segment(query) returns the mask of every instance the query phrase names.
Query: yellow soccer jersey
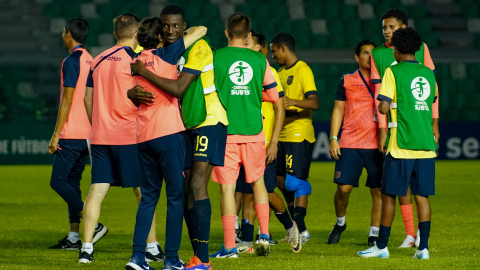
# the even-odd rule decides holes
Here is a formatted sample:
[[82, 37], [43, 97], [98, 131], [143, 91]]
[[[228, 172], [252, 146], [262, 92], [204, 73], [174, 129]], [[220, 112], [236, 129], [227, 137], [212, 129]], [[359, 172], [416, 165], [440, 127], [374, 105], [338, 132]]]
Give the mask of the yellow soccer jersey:
[[139, 45], [137, 45], [136, 49], [134, 51], [135, 53], [139, 53], [139, 52], [143, 51], [143, 47], [142, 47]]
[[[432, 158], [436, 157], [436, 151], [411, 150], [403, 149], [398, 146], [397, 137], [397, 128], [390, 128], [390, 136], [389, 143], [387, 149], [387, 154], [390, 153], [394, 158], [401, 159], [415, 159]], [[392, 99], [392, 103], [397, 103], [396, 87], [395, 78], [389, 66], [385, 72], [382, 82], [381, 88], [379, 94]], [[397, 113], [396, 109], [390, 109], [390, 118], [391, 122], [397, 122]], [[437, 91], [434, 95], [437, 96]]]
[[195, 128], [206, 126], [215, 125], [219, 122], [225, 125], [228, 125], [228, 121], [226, 112], [221, 103], [215, 87], [213, 60], [213, 54], [209, 45], [204, 40], [200, 40], [194, 44], [188, 55], [188, 61], [180, 71], [202, 76], [201, 77], [202, 83], [204, 90], [207, 114], [206, 119], [204, 122]]
[[[309, 95], [318, 93], [315, 84], [314, 78], [311, 68], [304, 62], [299, 60], [289, 68], [283, 67], [279, 70], [278, 74], [286, 97], [298, 100], [306, 100]], [[315, 142], [316, 140], [311, 118], [312, 113], [311, 110], [308, 118], [304, 118], [298, 119], [284, 126], [281, 133], [279, 140], [285, 142], [301, 142], [305, 140], [311, 143]], [[292, 106], [286, 110], [286, 115], [288, 110], [293, 110], [299, 112], [305, 110], [300, 108]]]
[[[275, 119], [275, 111], [272, 103], [268, 102], [262, 102], [262, 114], [264, 119], [263, 124], [263, 128], [265, 136], [265, 140], [266, 146], [268, 146], [272, 138]], [[280, 80], [277, 72], [272, 66], [271, 69], [277, 83], [277, 89], [279, 93], [279, 97], [283, 97], [284, 95], [283, 89], [280, 83]]]

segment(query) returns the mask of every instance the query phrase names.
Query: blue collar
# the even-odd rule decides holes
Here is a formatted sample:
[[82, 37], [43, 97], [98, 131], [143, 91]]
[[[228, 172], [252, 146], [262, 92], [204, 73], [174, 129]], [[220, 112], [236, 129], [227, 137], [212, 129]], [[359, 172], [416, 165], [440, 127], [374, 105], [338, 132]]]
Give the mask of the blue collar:
[[405, 62], [417, 64], [419, 64], [419, 62], [415, 60], [406, 60], [402, 62]]
[[80, 48], [83, 48], [85, 46], [81, 45], [78, 45], [75, 47], [74, 48], [72, 51], [73, 53], [76, 49]]

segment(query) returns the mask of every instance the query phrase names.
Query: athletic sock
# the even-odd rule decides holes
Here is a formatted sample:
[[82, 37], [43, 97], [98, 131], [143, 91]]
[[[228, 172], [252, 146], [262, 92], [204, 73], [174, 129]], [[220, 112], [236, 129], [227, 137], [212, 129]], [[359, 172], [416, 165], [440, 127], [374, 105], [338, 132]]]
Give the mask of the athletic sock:
[[391, 227], [382, 226], [381, 224], [379, 232], [379, 236], [376, 242], [379, 249], [383, 249], [387, 246], [391, 230]]
[[83, 242], [81, 251], [83, 252], [87, 252], [88, 254], [92, 254], [93, 252], [93, 244], [91, 243], [84, 243]]
[[209, 261], [208, 251], [211, 221], [212, 212], [211, 203], [209, 198], [197, 201], [194, 202], [196, 225], [197, 223], [197, 257], [204, 263], [208, 263]]
[[379, 228], [374, 226], [370, 226], [369, 237], [378, 237], [379, 229]]
[[293, 222], [287, 210], [286, 210], [282, 213], [275, 213], [275, 215], [282, 225], [284, 226], [285, 230], [287, 230], [293, 227]]
[[229, 251], [236, 247], [235, 244], [235, 215], [225, 215], [227, 216], [222, 216], [222, 222], [224, 234], [224, 246], [227, 251]]
[[419, 222], [420, 236], [420, 243], [418, 249], [419, 250], [428, 249], [428, 244], [430, 231], [431, 225], [431, 221], [425, 221], [420, 223]]
[[269, 216], [270, 208], [268, 203], [260, 203], [255, 205], [255, 208], [261, 232], [261, 234], [264, 234], [269, 235], [269, 227], [268, 229], [269, 223]]
[[287, 207], [292, 220], [294, 220], [295, 211], [293, 210], [295, 209], [293, 205], [291, 207], [290, 205], [288, 206]]
[[409, 204], [407, 205], [400, 205], [400, 207], [404, 224], [406, 230], [406, 234], [411, 236], [415, 238], [414, 220], [413, 213], [413, 204]]
[[79, 240], [79, 234], [78, 232], [74, 232], [70, 231], [68, 236], [67, 238], [70, 242], [75, 243]]
[[240, 217], [236, 216], [235, 229], [238, 230], [240, 228], [238, 220], [238, 218]]
[[242, 224], [241, 229], [242, 235], [241, 240], [244, 242], [253, 242], [254, 226], [255, 225], [250, 224], [248, 220], [246, 219], [242, 219]]
[[343, 226], [345, 225], [345, 216], [341, 217], [337, 217], [336, 225]]
[[197, 237], [196, 233], [197, 229], [195, 217], [194, 215], [195, 207], [193, 207], [190, 209], [188, 209], [188, 204], [186, 201], [184, 204], [184, 216], [185, 222], [187, 226], [189, 236], [192, 247], [194, 251], [194, 254], [197, 253], [197, 240], [196, 242]]
[[306, 230], [305, 221], [304, 221], [306, 214], [306, 208], [298, 206], [299, 207], [295, 207], [295, 214], [294, 219], [298, 227], [300, 233], [304, 232]]
[[156, 255], [160, 253], [158, 249], [157, 244], [156, 242], [151, 242], [153, 243], [147, 243], [147, 252], [148, 252], [153, 255], [155, 256]]

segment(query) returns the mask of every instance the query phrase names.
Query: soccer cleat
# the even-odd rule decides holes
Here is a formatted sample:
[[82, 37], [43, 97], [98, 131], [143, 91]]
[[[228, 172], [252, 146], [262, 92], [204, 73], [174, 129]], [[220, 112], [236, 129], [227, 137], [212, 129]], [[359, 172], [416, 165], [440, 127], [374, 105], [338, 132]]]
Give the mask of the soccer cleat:
[[88, 252], [84, 251], [80, 251], [79, 256], [79, 263], [90, 263], [94, 261], [93, 252], [90, 255]]
[[346, 223], [342, 226], [335, 224], [334, 226], [328, 237], [327, 244], [336, 244], [339, 242], [341, 234], [345, 231], [346, 227]]
[[415, 241], [415, 247], [419, 247], [420, 243], [420, 231], [421, 230], [417, 229], [417, 235]]
[[363, 251], [357, 252], [357, 255], [360, 257], [369, 258], [373, 257], [380, 258], [389, 258], [389, 252], [387, 247], [386, 247], [383, 249], [379, 249], [376, 244], [376, 241], [374, 245], [374, 246], [368, 249]]
[[[274, 245], [278, 244], [278, 242], [274, 240], [273, 239], [270, 233], [270, 245]], [[255, 243], [257, 245], [258, 245], [260, 238], [260, 234], [257, 234], [255, 240], [256, 238]], [[281, 239], [280, 241], [282, 241]], [[288, 243], [288, 240], [287, 241]]]
[[192, 270], [211, 270], [212, 268], [210, 261], [207, 263], [202, 263], [200, 259], [196, 256], [194, 256], [187, 264], [185, 268], [185, 269]]
[[257, 246], [257, 250], [256, 251], [258, 256], [268, 256], [270, 253], [270, 240], [267, 234], [262, 234], [260, 237], [260, 239]]
[[412, 257], [417, 259], [424, 260], [429, 260], [430, 258], [429, 252], [428, 249], [424, 248], [426, 249], [424, 249], [420, 251], [421, 250], [416, 250], [415, 253], [414, 257]]
[[372, 247], [373, 246], [374, 246], [376, 241], [377, 241], [378, 238], [374, 236], [370, 236], [372, 237], [368, 237], [368, 246]]
[[302, 245], [308, 242], [309, 241], [311, 237], [309, 232], [307, 231], [309, 230], [306, 230], [301, 233], [302, 239]]
[[177, 270], [186, 269], [184, 268], [185, 264], [180, 260], [178, 260], [175, 264], [168, 260], [165, 260], [163, 269], [166, 270]]
[[146, 254], [146, 261], [149, 262], [155, 261], [156, 262], [163, 262], [165, 259], [166, 258], [164, 252], [158, 244], [157, 242], [157, 246], [159, 253], [155, 255], [147, 251]]
[[407, 235], [406, 239], [403, 242], [398, 248], [407, 248], [414, 247], [415, 245], [415, 238], [413, 236]]
[[298, 253], [301, 251], [302, 245], [302, 240], [301, 235], [298, 230], [298, 228], [295, 222], [293, 222], [293, 227], [287, 230], [287, 234], [288, 242], [289, 243], [291, 248], [294, 253]]
[[128, 270], [154, 270], [154, 268], [149, 265], [147, 261], [145, 261], [141, 262], [133, 258], [131, 258], [129, 262], [126, 264], [125, 269]]
[[93, 237], [92, 244], [94, 244], [98, 242], [98, 240], [102, 239], [108, 232], [108, 228], [101, 223], [98, 223], [97, 227], [95, 228], [95, 232], [93, 233]]
[[222, 248], [220, 250], [213, 254], [209, 255], [209, 257], [214, 258], [237, 258], [239, 257], [238, 252], [236, 247], [229, 251], [228, 252], [222, 244], [220, 244]]
[[68, 238], [68, 236], [65, 236], [63, 239], [58, 241], [58, 244], [57, 244], [53, 246], [49, 247], [50, 249], [69, 250], [80, 250], [82, 246], [81, 241], [79, 240], [75, 243], [71, 242]]
[[255, 253], [255, 249], [252, 244], [247, 244], [246, 242], [236, 243], [236, 247], [239, 253]]
[[238, 243], [242, 242], [241, 237], [241, 229], [236, 229], [235, 232], [235, 239], [236, 243]]

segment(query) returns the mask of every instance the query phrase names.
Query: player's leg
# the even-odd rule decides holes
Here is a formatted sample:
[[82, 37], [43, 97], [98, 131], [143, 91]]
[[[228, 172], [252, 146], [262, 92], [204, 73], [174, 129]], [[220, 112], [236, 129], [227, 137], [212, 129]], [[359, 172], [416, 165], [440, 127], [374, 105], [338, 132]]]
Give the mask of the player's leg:
[[[295, 197], [294, 192], [290, 192], [285, 189], [286, 173], [286, 155], [285, 151], [284, 142], [278, 142], [277, 159], [277, 167], [276, 171], [277, 177], [277, 186], [282, 193], [285, 199], [289, 213], [292, 219], [294, 219], [294, 205]], [[279, 241], [287, 241], [286, 238]]]
[[194, 254], [197, 254], [196, 230], [193, 199], [190, 189], [190, 185], [192, 177], [192, 169], [194, 157], [195, 138], [197, 135], [197, 129], [192, 130], [187, 130], [185, 133], [185, 192], [184, 213], [184, 217], [188, 232], [188, 233]]
[[242, 192], [239, 192], [238, 189], [238, 183], [235, 192], [235, 197], [236, 207], [237, 213], [235, 226], [236, 232], [236, 241], [239, 242], [240, 238], [240, 230], [239, 217], [240, 211], [242, 208], [242, 203], [243, 197]]
[[382, 196], [380, 188], [370, 188], [371, 198], [372, 196], [372, 201], [371, 218], [370, 229], [368, 239], [368, 244], [369, 246], [373, 246], [374, 242], [377, 240], [380, 227], [381, 220], [382, 206]]
[[[255, 203], [253, 192], [250, 184], [250, 190], [247, 190], [248, 192], [243, 193], [242, 224], [241, 228], [242, 232], [242, 239], [241, 237], [242, 242], [237, 244], [237, 249], [239, 253], [255, 253], [255, 249], [253, 245], [254, 235], [254, 227], [256, 218]], [[246, 181], [243, 185], [247, 186]], [[239, 176], [239, 183], [241, 176], [240, 177]], [[242, 181], [245, 181], [244, 177]]]
[[372, 247], [377, 239], [381, 221], [382, 201], [381, 189], [382, 184], [383, 164], [383, 154], [375, 149], [365, 149], [360, 151], [362, 155], [368, 175], [366, 186], [370, 188], [370, 191], [372, 198], [371, 221], [369, 234], [368, 239], [368, 245]]
[[[286, 237], [294, 253], [298, 253], [301, 251], [302, 245], [301, 235], [295, 222], [291, 218], [287, 210], [283, 200], [281, 198], [274, 190], [273, 192], [269, 193], [269, 203], [277, 218], [284, 227], [286, 231]], [[266, 191], [269, 191], [268, 187]]]
[[409, 186], [408, 191], [406, 196], [400, 196], [398, 197], [400, 205], [400, 209], [402, 214], [402, 217], [406, 233], [406, 237], [403, 243], [398, 248], [409, 248], [415, 246], [415, 236], [416, 238], [413, 209], [413, 205], [411, 189]]

